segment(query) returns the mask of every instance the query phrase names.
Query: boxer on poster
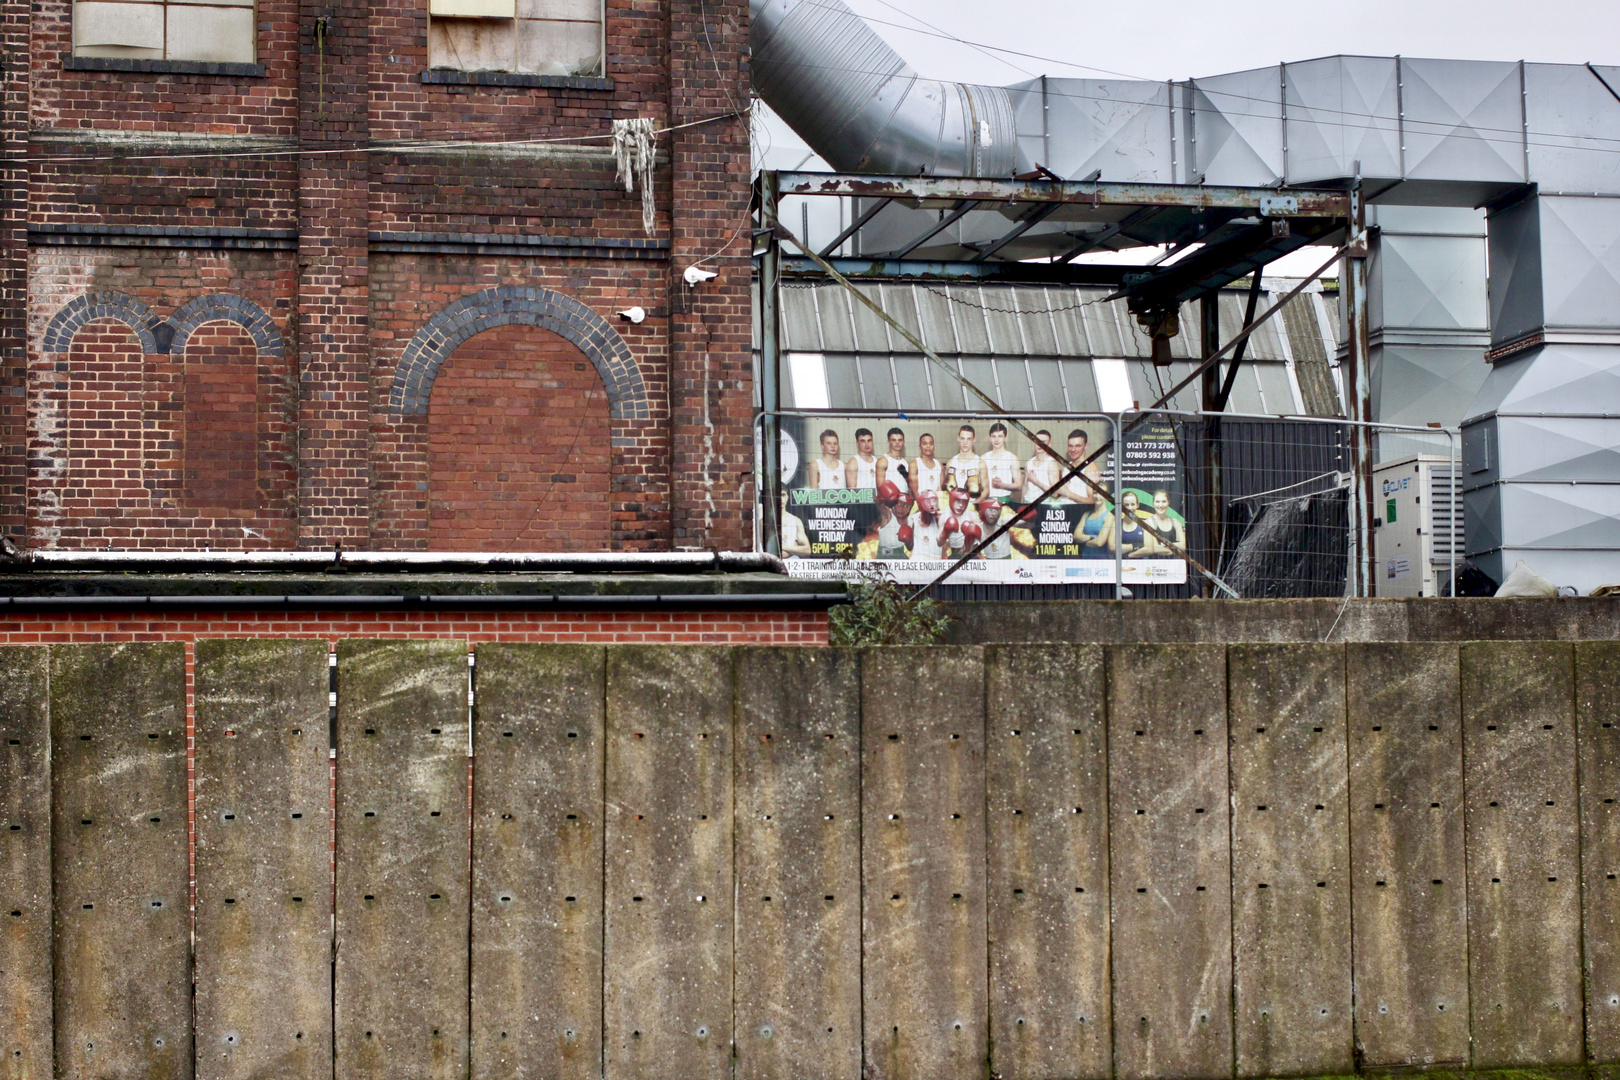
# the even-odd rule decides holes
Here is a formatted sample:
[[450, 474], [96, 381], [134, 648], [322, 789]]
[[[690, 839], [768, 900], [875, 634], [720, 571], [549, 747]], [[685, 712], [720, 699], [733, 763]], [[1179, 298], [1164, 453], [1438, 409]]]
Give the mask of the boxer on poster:
[[910, 479], [910, 489], [915, 500], [925, 490], [940, 491], [943, 481], [944, 465], [935, 459], [935, 439], [931, 433], [924, 433], [919, 438], [919, 456], [913, 464]]
[[839, 438], [836, 432], [829, 428], [822, 432], [819, 439], [822, 452], [810, 468], [809, 487], [814, 490], [842, 489], [846, 487], [847, 468], [840, 456]]
[[959, 487], [950, 492], [949, 510], [943, 521], [943, 535], [949, 558], [960, 558], [963, 552], [979, 542], [984, 534], [982, 521], [972, 505], [971, 496], [967, 489]]
[[902, 530], [906, 524], [905, 511], [909, 508], [910, 496], [900, 486], [886, 479], [878, 485], [877, 494], [880, 517], [877, 533], [876, 557], [882, 559], [903, 559], [907, 557], [906, 546], [901, 537]]
[[782, 557], [802, 557], [811, 555], [810, 541], [802, 520], [797, 516], [789, 512], [790, 498], [789, 493], [784, 491], [781, 498], [782, 506], [780, 534], [779, 538]]
[[[1038, 447], [1024, 467], [1024, 486], [1022, 502], [1026, 504], [1034, 503], [1042, 493], [1055, 484], [1061, 475], [1058, 461], [1044, 449]], [[1050, 446], [1052, 439], [1050, 431], [1042, 429], [1035, 433], [1036, 440], [1042, 447]]]
[[[887, 452], [877, 460], [880, 483], [884, 481], [895, 484], [902, 494], [909, 495], [911, 491], [909, 478], [910, 472], [906, 459], [906, 439], [903, 431], [896, 426], [887, 431]], [[908, 506], [903, 509], [902, 517], [909, 510]]]
[[965, 489], [971, 497], [977, 497], [986, 492], [984, 460], [976, 452], [976, 430], [970, 425], [961, 425], [957, 436], [959, 452], [946, 463], [944, 485], [946, 490], [953, 491], [958, 488]]
[[872, 489], [877, 487], [879, 474], [878, 461], [874, 453], [874, 434], [870, 429], [862, 427], [855, 432], [857, 447], [857, 453], [848, 460], [846, 467], [846, 486], [852, 489]]
[[988, 482], [987, 490], [983, 493], [1007, 505], [1015, 498], [1022, 484], [1022, 472], [1016, 455], [1006, 449], [1009, 428], [1003, 423], [998, 421], [989, 428], [990, 450], [983, 455], [984, 469]]
[[[1081, 479], [1085, 477], [1100, 484], [1102, 474], [1100, 462], [1092, 462], [1060, 489], [1052, 501], [1059, 505], [1069, 504], [1083, 506], [1089, 511], [1096, 502], [1095, 491]], [[1084, 429], [1076, 428], [1068, 434], [1066, 449], [1069, 469], [1073, 469], [1086, 459], [1089, 449], [1089, 439]]]
[[[977, 507], [984, 535], [992, 535], [1000, 525], [1004, 506], [1000, 500], [987, 496], [980, 500]], [[1014, 557], [1014, 534], [1019, 529], [1009, 529], [993, 540], [981, 550], [978, 557], [993, 560], [1002, 560]]]
[[918, 492], [917, 501], [918, 509], [910, 515], [905, 526], [899, 532], [900, 539], [910, 551], [912, 559], [942, 559], [946, 553], [943, 535], [943, 523], [939, 511], [937, 491], [929, 489]]

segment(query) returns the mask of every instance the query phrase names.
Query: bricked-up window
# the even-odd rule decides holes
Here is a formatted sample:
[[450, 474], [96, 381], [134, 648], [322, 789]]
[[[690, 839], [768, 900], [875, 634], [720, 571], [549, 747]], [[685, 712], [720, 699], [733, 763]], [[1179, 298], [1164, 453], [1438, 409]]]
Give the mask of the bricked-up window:
[[85, 57], [251, 64], [256, 62], [256, 30], [254, 0], [208, 0], [194, 3], [187, 0], [120, 0], [80, 0], [74, 3], [74, 57]]
[[603, 0], [430, 0], [429, 67], [462, 71], [492, 71], [558, 76], [598, 76], [604, 74]]

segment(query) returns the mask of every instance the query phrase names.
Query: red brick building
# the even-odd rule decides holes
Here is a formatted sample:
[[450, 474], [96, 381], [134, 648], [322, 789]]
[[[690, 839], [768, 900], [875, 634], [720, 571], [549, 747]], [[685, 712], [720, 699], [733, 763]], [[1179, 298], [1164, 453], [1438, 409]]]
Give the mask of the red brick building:
[[[387, 4], [266, 0], [2, 1], [5, 229], [0, 257], [4, 394], [0, 410], [3, 533], [27, 547], [180, 549], [331, 548], [571, 551], [749, 547], [752, 517], [747, 10], [743, 0], [400, 0]], [[615, 179], [611, 122], [648, 117], [658, 132], [652, 230], [644, 229], [641, 196]], [[680, 275], [696, 262], [719, 277], [691, 288]], [[639, 324], [617, 314], [634, 306], [647, 312]]]

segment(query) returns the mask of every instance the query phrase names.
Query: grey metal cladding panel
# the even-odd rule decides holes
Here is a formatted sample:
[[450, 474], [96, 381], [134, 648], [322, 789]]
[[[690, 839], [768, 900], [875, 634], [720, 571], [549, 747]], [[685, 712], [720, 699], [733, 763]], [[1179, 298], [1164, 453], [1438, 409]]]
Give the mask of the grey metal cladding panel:
[[1070, 302], [1066, 290], [1045, 288], [1038, 286], [1017, 286], [1012, 291], [1012, 297], [1016, 302], [1022, 334], [1022, 351], [1028, 356], [1051, 356], [1060, 355], [1052, 317], [1052, 308]]
[[1052, 310], [1051, 318], [1054, 329], [1056, 346], [1059, 355], [1072, 356], [1091, 356], [1091, 351], [1086, 336], [1083, 305], [1094, 295], [1105, 295], [1100, 292], [1090, 292], [1086, 290], [1051, 287], [1046, 290]]
[[1001, 404], [995, 381], [995, 374], [992, 363], [989, 359], [977, 358], [965, 358], [960, 361], [965, 377], [991, 398], [991, 402], [986, 402], [981, 405], [981, 396], [964, 388], [970, 408], [977, 410], [989, 404]]
[[1401, 59], [1406, 175], [1412, 179], [1524, 182], [1525, 174], [1522, 100], [1518, 63], [1423, 59]]
[[[1046, 412], [1061, 412], [1069, 408], [1064, 399], [1063, 380], [1058, 361], [1048, 360], [1029, 360], [1028, 367], [1030, 374], [1033, 409]], [[1085, 375], [1088, 382], [1092, 381], [1088, 370]]]
[[[1499, 415], [1496, 419], [1496, 455], [1491, 464], [1502, 475], [1519, 481], [1536, 480], [1555, 483], [1577, 481], [1611, 482], [1620, 476], [1620, 420], [1574, 417], [1523, 417]], [[1469, 476], [1470, 482], [1477, 482], [1478, 477]]]
[[1374, 416], [1383, 423], [1420, 424], [1435, 422], [1454, 428], [1464, 417], [1465, 411], [1490, 373], [1481, 349], [1467, 346], [1433, 346], [1385, 345], [1375, 350]]
[[983, 315], [990, 335], [990, 348], [985, 351], [991, 354], [1021, 356], [1027, 354], [1022, 324], [1028, 316], [1021, 315], [1016, 288], [994, 290], [983, 297], [984, 307]]
[[1545, 319], [1548, 328], [1620, 329], [1620, 201], [1609, 199], [1542, 197], [1538, 200], [1541, 206], [1542, 284]]
[[[1262, 324], [1249, 337], [1244, 356], [1249, 359], [1281, 361], [1288, 358], [1282, 347], [1281, 332], [1286, 326], [1275, 318]], [[1234, 292], [1224, 292], [1219, 295], [1219, 322], [1221, 343], [1227, 343], [1241, 331], [1247, 304], [1247, 295]], [[1274, 301], [1263, 294], [1256, 308], [1256, 315], [1262, 314]]]
[[[1500, 506], [1501, 533], [1500, 546], [1512, 548], [1531, 549], [1542, 547], [1601, 552], [1620, 550], [1620, 486], [1609, 485], [1529, 484], [1502, 484], [1493, 489]], [[1469, 550], [1474, 550], [1474, 516], [1467, 521]], [[1469, 492], [1464, 496], [1471, 500], [1478, 492]]]
[[[863, 352], [889, 352], [892, 347], [888, 326], [867, 305], [849, 297], [855, 331], [856, 350]], [[877, 285], [864, 284], [855, 286], [859, 292], [882, 307], [885, 301]], [[896, 341], [908, 350], [909, 346], [896, 337]]]
[[986, 355], [992, 352], [991, 340], [985, 321], [985, 305], [996, 301], [1005, 290], [990, 288], [982, 290], [971, 286], [946, 286], [945, 290], [950, 298], [949, 317], [955, 328], [957, 350], [961, 353]]
[[1101, 410], [1090, 360], [1063, 360], [1060, 365], [1067, 388], [1069, 410], [1077, 412], [1096, 412]]
[[856, 348], [854, 326], [852, 322], [851, 307], [857, 303], [841, 285], [821, 286], [813, 290], [820, 332], [821, 347], [829, 351], [852, 351]]
[[[954, 353], [960, 351], [953, 325], [953, 308], [960, 307], [950, 299], [950, 293], [942, 285], [926, 286], [917, 285], [914, 291], [914, 298], [923, 332], [922, 337], [926, 345], [940, 353]], [[897, 351], [911, 352], [910, 344], [902, 341], [897, 344]]]
[[1302, 183], [1355, 175], [1355, 163], [1359, 160], [1361, 175], [1371, 177], [1400, 177], [1396, 64], [1395, 59], [1340, 56], [1287, 65], [1287, 178], [1290, 183]]
[[895, 410], [898, 405], [890, 356], [861, 356], [858, 361], [860, 373], [862, 396], [867, 409]]
[[1560, 414], [1575, 411], [1592, 414], [1620, 414], [1620, 346], [1576, 345], [1553, 345], [1494, 366], [1475, 401], [1469, 407], [1468, 416], [1477, 416], [1489, 411]]
[[[828, 403], [831, 408], [843, 408], [860, 409], [865, 408], [858, 375], [858, 361], [856, 356], [828, 354], [824, 360], [828, 391]], [[849, 452], [853, 453], [853, 448], [848, 448]]]
[[[883, 284], [879, 288], [876, 298], [886, 314], [911, 334], [920, 338], [930, 347], [938, 351], [938, 347], [928, 340], [920, 323], [914, 293], [918, 290], [911, 284]], [[889, 329], [890, 349], [911, 352], [915, 348], [898, 333]]]
[[[1582, 65], [1525, 64], [1526, 99], [1529, 131], [1530, 179], [1545, 191], [1620, 192], [1620, 154], [1614, 153], [1615, 140], [1620, 138], [1620, 109], [1604, 84]], [[1620, 71], [1599, 67], [1610, 85], [1620, 89]]]
[[1089, 345], [1089, 355], [1093, 357], [1124, 357], [1131, 354], [1126, 351], [1124, 331], [1121, 326], [1121, 317], [1114, 304], [1092, 304], [1082, 309], [1081, 314], [1084, 321], [1085, 334]]
[[1005, 411], [1027, 412], [1035, 409], [1031, 377], [1023, 358], [999, 359], [995, 361], [997, 384], [999, 391], [999, 401]]
[[1206, 183], [1261, 187], [1277, 180], [1283, 173], [1283, 135], [1280, 70], [1275, 66], [1196, 80], [1194, 103], [1197, 140], [1193, 153], [1195, 170], [1204, 174]]
[[810, 288], [783, 288], [778, 292], [781, 299], [781, 319], [782, 337], [781, 346], [784, 351], [799, 351], [816, 352], [828, 347], [824, 343], [816, 312], [818, 290]]
[[1389, 204], [1375, 204], [1368, 207], [1368, 224], [1378, 226], [1384, 236], [1395, 234], [1442, 234], [1483, 237], [1487, 234], [1486, 216], [1483, 210], [1467, 206], [1409, 206]]
[[1464, 492], [1465, 528], [1464, 538], [1465, 554], [1471, 558], [1502, 546], [1502, 516], [1501, 495], [1504, 489], [1500, 484]]
[[1172, 183], [1170, 135], [1169, 88], [1164, 82], [1117, 80], [1048, 79], [1053, 170], [1066, 177], [1078, 177], [1100, 168], [1104, 180], [1122, 182]]
[[1488, 254], [1490, 271], [1489, 310], [1493, 342], [1511, 341], [1540, 329], [1543, 323], [1541, 217], [1537, 198], [1531, 197], [1494, 212], [1488, 218]]
[[1382, 326], [1387, 327], [1486, 331], [1489, 326], [1485, 239], [1478, 237], [1444, 237], [1385, 234], [1378, 245], [1378, 263], [1382, 281]]

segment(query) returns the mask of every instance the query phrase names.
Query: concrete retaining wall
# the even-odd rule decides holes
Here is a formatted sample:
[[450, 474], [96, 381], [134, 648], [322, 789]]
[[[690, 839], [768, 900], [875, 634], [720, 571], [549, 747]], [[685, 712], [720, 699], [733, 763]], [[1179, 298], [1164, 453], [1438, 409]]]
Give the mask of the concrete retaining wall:
[[[203, 641], [190, 659], [176, 643], [0, 649], [0, 1075], [9, 1080], [103, 1077], [512, 1077], [915, 1080], [1303, 1076], [1425, 1065], [1466, 1068], [1579, 1067], [1620, 1061], [1620, 642], [952, 646], [869, 651], [492, 644], [478, 646], [469, 729], [466, 646], [449, 642], [352, 642], [338, 649], [334, 820], [328, 818], [328, 669], [321, 645], [295, 641]], [[195, 898], [187, 894], [186, 769], [195, 764]]]

